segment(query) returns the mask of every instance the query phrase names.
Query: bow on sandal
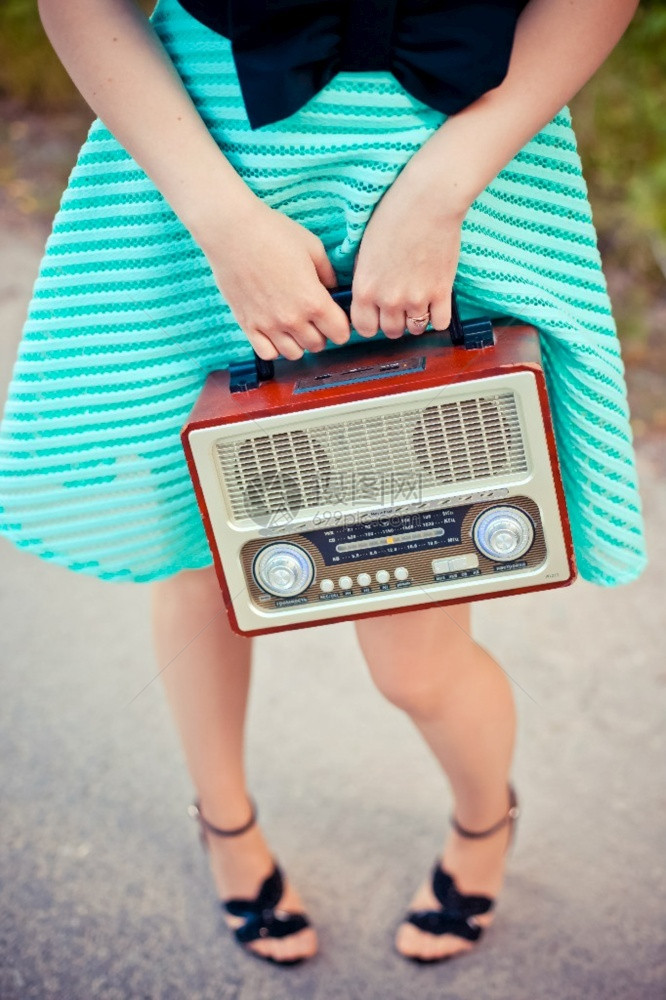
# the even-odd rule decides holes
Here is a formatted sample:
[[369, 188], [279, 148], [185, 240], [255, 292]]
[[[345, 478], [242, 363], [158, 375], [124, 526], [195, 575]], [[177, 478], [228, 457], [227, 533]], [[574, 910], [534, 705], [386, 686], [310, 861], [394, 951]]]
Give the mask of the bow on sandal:
[[[245, 923], [232, 929], [235, 938], [243, 947], [245, 951], [259, 958], [281, 965], [292, 965], [302, 962], [306, 956], [302, 956], [292, 959], [279, 959], [247, 947], [248, 943], [259, 938], [283, 938], [312, 924], [306, 914], [277, 909], [277, 905], [283, 894], [284, 886], [284, 875], [276, 861], [272, 871], [262, 883], [260, 890], [255, 899], [233, 898], [219, 901], [222, 908], [232, 915], [245, 918]], [[251, 799], [252, 811], [250, 819], [241, 826], [227, 831], [214, 826], [202, 816], [199, 800], [188, 807], [188, 813], [199, 822], [200, 836], [204, 850], [208, 847], [205, 833], [211, 833], [217, 836], [233, 836], [243, 833], [257, 821], [256, 803]]]
[[[442, 868], [439, 858], [432, 869], [431, 883], [433, 894], [441, 905], [441, 909], [433, 910], [422, 909], [409, 911], [404, 919], [422, 930], [435, 935], [451, 934], [468, 941], [477, 941], [485, 928], [475, 920], [476, 916], [489, 912], [495, 906], [495, 899], [484, 895], [464, 894], [459, 891], [453, 877]], [[512, 840], [519, 808], [515, 789], [509, 784], [509, 808], [505, 816], [488, 829], [481, 831], [472, 831], [465, 828], [451, 815], [450, 821], [452, 826], [463, 837], [480, 838], [489, 836], [509, 823], [511, 827], [507, 851]], [[454, 956], [449, 954], [431, 959], [399, 952], [402, 956], [418, 962], [441, 961]]]

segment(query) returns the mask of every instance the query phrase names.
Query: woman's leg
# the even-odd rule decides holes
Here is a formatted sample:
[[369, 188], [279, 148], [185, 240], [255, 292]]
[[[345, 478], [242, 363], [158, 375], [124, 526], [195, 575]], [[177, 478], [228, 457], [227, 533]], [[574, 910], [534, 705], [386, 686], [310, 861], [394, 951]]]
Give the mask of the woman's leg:
[[[234, 828], [246, 822], [250, 814], [244, 762], [244, 730], [251, 670], [251, 640], [237, 635], [231, 630], [213, 566], [202, 570], [185, 571], [152, 585], [152, 619], [155, 649], [169, 705], [178, 728], [190, 774], [200, 800], [202, 815], [217, 827]], [[207, 836], [210, 861], [219, 898], [254, 897], [272, 868], [272, 854], [258, 823], [244, 833], [233, 837]], [[315, 928], [309, 927], [281, 939], [258, 939], [249, 946], [281, 960], [315, 953], [317, 946]], [[285, 875], [285, 890], [278, 907], [289, 910], [303, 910], [303, 902]], [[228, 923], [233, 927], [245, 921], [224, 912]]]
[[[355, 624], [359, 641], [375, 684], [390, 701], [408, 713], [449, 779], [453, 794], [455, 816], [462, 825], [473, 830], [484, 830], [503, 817], [509, 806], [507, 789], [515, 738], [515, 712], [510, 682], [494, 659], [470, 637], [470, 612], [467, 603], [358, 620]], [[495, 896], [501, 887], [510, 825], [506, 824], [496, 833], [484, 839], [467, 839], [450, 829], [440, 856], [443, 866], [453, 875], [461, 892]], [[430, 959], [470, 948], [471, 944], [453, 935], [431, 935], [405, 921], [399, 926], [395, 946], [404, 953]], [[410, 908], [440, 908], [432, 893], [428, 876], [411, 901]], [[489, 924], [492, 914], [478, 916], [479, 924]]]

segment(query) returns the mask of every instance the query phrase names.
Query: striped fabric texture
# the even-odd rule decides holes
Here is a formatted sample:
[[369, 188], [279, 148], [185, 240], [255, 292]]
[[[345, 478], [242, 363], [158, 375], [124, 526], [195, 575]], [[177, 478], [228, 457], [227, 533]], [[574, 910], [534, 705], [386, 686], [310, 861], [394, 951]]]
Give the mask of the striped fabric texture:
[[[203, 252], [142, 170], [97, 118], [80, 150], [46, 243], [21, 336], [0, 429], [0, 535], [44, 560], [109, 581], [149, 582], [213, 564], [180, 440], [180, 432], [209, 372], [251, 353], [248, 342], [216, 285]], [[632, 581], [644, 568], [646, 557], [622, 362], [569, 111], [565, 108], [528, 143], [478, 198], [465, 218], [456, 286], [462, 315], [511, 317], [539, 328], [579, 571], [585, 579], [607, 586]], [[151, 20], [217, 144], [243, 179], [265, 201], [320, 236], [342, 285], [351, 283], [353, 261], [372, 208], [414, 153], [446, 117], [409, 95], [390, 72], [340, 73], [295, 115], [252, 132], [247, 121], [228, 40], [197, 22], [173, 0], [159, 0]], [[224, 197], [224, 191], [209, 191], [210, 200]]]

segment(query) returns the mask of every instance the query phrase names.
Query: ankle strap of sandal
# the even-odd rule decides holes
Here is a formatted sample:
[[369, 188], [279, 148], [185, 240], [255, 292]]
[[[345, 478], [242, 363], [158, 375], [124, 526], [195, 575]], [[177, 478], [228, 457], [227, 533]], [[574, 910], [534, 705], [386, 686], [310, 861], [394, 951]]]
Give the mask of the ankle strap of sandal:
[[209, 832], [218, 836], [233, 836], [241, 834], [251, 827], [256, 822], [257, 816], [257, 809], [255, 801], [252, 797], [248, 796], [251, 807], [251, 815], [247, 822], [236, 828], [230, 829], [223, 829], [215, 826], [205, 819], [201, 811], [199, 800], [189, 806], [188, 813], [192, 816], [198, 819], [202, 826]]
[[517, 797], [513, 787], [510, 783], [508, 787], [510, 805], [506, 814], [497, 823], [483, 831], [472, 831], [462, 826], [451, 813], [450, 822], [453, 828], [463, 837], [476, 838], [480, 838], [488, 836], [494, 833], [510, 822], [516, 819], [519, 814], [519, 809], [517, 801]]

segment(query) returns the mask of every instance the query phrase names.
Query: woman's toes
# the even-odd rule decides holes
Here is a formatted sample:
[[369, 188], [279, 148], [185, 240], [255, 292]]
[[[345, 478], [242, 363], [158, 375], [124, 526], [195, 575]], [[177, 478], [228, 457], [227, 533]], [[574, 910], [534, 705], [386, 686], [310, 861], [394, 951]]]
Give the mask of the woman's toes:
[[267, 956], [278, 958], [278, 946], [280, 942], [279, 941], [260, 938], [248, 942], [247, 947], [262, 956], [269, 957]]
[[473, 945], [451, 934], [435, 935], [421, 930], [409, 922], [405, 922], [399, 927], [395, 941], [395, 947], [399, 952], [407, 957], [415, 957], [428, 960], [441, 959], [451, 957], [464, 951], [469, 951]]
[[433, 942], [433, 956], [441, 959], [452, 957], [472, 949], [472, 945], [464, 940], [451, 935], [443, 935]]
[[302, 947], [296, 939], [297, 935], [296, 934], [277, 940], [274, 944], [272, 953], [274, 958], [279, 961], [287, 961], [293, 958], [301, 957], [302, 953]]
[[311, 957], [316, 951], [316, 937], [313, 928], [303, 928], [302, 930], [283, 939], [283, 943], [284, 953], [281, 957], [287, 960], [304, 957], [304, 958]]
[[303, 928], [302, 930], [282, 938], [274, 938], [256, 939], [247, 945], [262, 955], [272, 957], [278, 961], [282, 961], [311, 956], [316, 952], [316, 937], [313, 928]]
[[303, 928], [302, 930], [283, 939], [285, 953], [282, 957], [289, 959], [312, 956], [316, 950], [316, 938], [313, 928]]
[[424, 946], [424, 939], [425, 935], [421, 932], [412, 924], [408, 922], [404, 922], [398, 929], [395, 940], [395, 945], [398, 951], [407, 957], [425, 957]]
[[308, 948], [301, 932], [298, 932], [282, 940], [279, 958], [287, 961], [303, 957], [309, 954]]
[[290, 942], [288, 938], [267, 941], [268, 949], [268, 953], [277, 961], [282, 961], [289, 958]]
[[267, 947], [267, 943], [261, 939], [257, 939], [247, 943], [246, 947], [260, 955], [264, 956], [270, 954], [270, 952]]
[[296, 957], [300, 957], [298, 950], [293, 948], [291, 942], [287, 939], [282, 939], [274, 945], [273, 957], [278, 961], [288, 961]]
[[289, 957], [311, 957], [317, 952], [317, 937], [314, 928], [307, 927], [288, 938], [292, 953]]

